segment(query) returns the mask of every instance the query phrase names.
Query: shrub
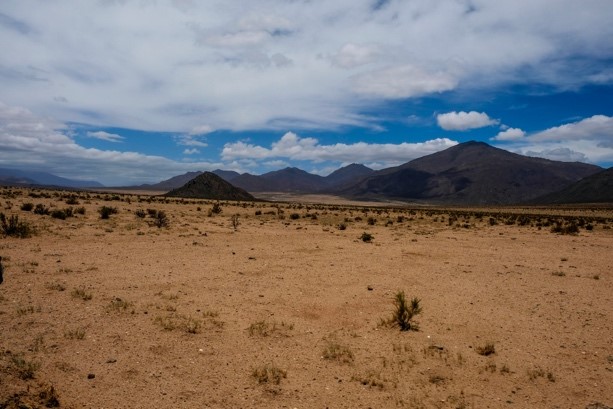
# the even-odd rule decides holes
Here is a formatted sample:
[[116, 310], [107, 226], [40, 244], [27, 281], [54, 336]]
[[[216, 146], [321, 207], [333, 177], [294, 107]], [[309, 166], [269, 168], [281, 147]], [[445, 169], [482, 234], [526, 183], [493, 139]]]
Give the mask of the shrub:
[[14, 215], [7, 219], [3, 213], [0, 213], [0, 225], [3, 236], [10, 236], [20, 238], [26, 238], [32, 236], [33, 230], [28, 222], [20, 221], [18, 216]]
[[239, 214], [235, 214], [231, 216], [231, 224], [233, 228], [235, 231], [237, 230], [240, 223], [240, 218]]
[[86, 291], [85, 289], [79, 288], [75, 288], [71, 293], [72, 297], [75, 298], [79, 298], [85, 301], [91, 300], [93, 297], [91, 293]]
[[361, 235], [360, 239], [364, 242], [369, 243], [374, 239], [374, 236], [372, 234], [365, 232]]
[[146, 214], [144, 210], [142, 209], [137, 209], [135, 212], [135, 216], [139, 218], [145, 218]]
[[343, 363], [351, 363], [354, 359], [354, 355], [352, 351], [347, 347], [334, 342], [328, 344], [324, 350], [322, 355], [324, 359], [330, 360], [334, 360]]
[[111, 215], [119, 213], [116, 207], [103, 206], [98, 210], [101, 219], [109, 219]]
[[368, 225], [375, 225], [377, 220], [375, 219], [377, 218], [372, 217], [368, 217], [367, 222]]
[[422, 311], [419, 298], [413, 298], [408, 304], [404, 291], [399, 291], [394, 298], [395, 309], [392, 318], [390, 319], [390, 323], [399, 327], [401, 331], [418, 330], [418, 328], [416, 324], [412, 322], [413, 317], [421, 313]]
[[81, 207], [83, 206], [76, 208], [74, 211], [75, 215], [76, 214], [84, 215], [86, 212], [86, 211], [85, 207]]
[[13, 356], [11, 360], [12, 365], [14, 369], [18, 372], [19, 377], [24, 380], [34, 379], [35, 373], [40, 367], [40, 363], [32, 361], [28, 361], [24, 358], [20, 356]]
[[36, 205], [34, 209], [34, 213], [40, 215], [48, 215], [50, 212], [50, 210], [44, 206], [45, 205], [39, 203], [39, 204]]
[[484, 345], [485, 346], [480, 346], [476, 348], [476, 352], [480, 355], [484, 356], [488, 356], [493, 354], [497, 351], [495, 351], [495, 346], [493, 343], [489, 342]]
[[166, 227], [170, 226], [169, 225], [169, 221], [164, 211], [158, 211], [154, 220], [154, 225], [159, 228]]
[[344, 222], [342, 222], [338, 225], [338, 229], [341, 230], [346, 230], [347, 226]]
[[79, 203], [77, 196], [73, 195], [66, 199], [65, 202], [66, 204], [71, 205], [78, 205]]
[[222, 212], [222, 208], [218, 201], [216, 204], [215, 202], [210, 210], [210, 212], [213, 214], [219, 214]]
[[300, 214], [296, 213], [291, 213], [290, 215], [290, 219], [292, 220], [296, 220], [300, 218]]
[[271, 364], [268, 364], [261, 367], [253, 369], [252, 373], [252, 377], [256, 379], [259, 384], [272, 384], [279, 385], [282, 379], [287, 378], [287, 372]]
[[29, 202], [27, 203], [23, 203], [20, 210], [30, 212], [34, 207], [33, 203], [29, 203]]

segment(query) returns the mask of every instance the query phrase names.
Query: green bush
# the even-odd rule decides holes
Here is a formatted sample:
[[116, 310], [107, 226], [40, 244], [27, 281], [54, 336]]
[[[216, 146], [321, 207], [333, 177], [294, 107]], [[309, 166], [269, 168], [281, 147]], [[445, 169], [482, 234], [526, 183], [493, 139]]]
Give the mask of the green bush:
[[395, 309], [390, 322], [391, 323], [399, 327], [401, 331], [417, 330], [419, 328], [412, 321], [413, 317], [421, 313], [423, 308], [419, 305], [421, 301], [417, 298], [414, 298], [408, 303], [404, 291], [400, 291], [395, 296], [394, 301]]

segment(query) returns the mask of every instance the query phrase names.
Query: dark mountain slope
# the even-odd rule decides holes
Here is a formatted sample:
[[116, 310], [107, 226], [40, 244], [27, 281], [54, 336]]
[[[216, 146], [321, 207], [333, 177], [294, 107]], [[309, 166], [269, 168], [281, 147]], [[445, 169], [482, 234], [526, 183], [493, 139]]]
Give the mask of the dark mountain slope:
[[188, 181], [184, 186], [183, 186], [166, 193], [164, 196], [190, 198], [195, 198], [217, 200], [239, 200], [250, 201], [255, 200], [255, 198], [244, 190], [234, 186], [220, 177], [210, 172], [205, 172]]
[[587, 177], [571, 185], [560, 191], [535, 199], [532, 203], [539, 204], [562, 204], [585, 203], [613, 203], [613, 167]]
[[490, 146], [481, 142], [467, 142], [437, 153], [417, 159], [395, 168], [386, 169], [379, 172], [343, 192], [346, 196], [371, 199], [381, 197], [407, 199], [456, 204], [471, 204], [476, 205], [521, 203], [551, 192], [562, 189], [582, 178], [598, 172], [601, 168], [590, 164], [561, 162], [523, 156]]

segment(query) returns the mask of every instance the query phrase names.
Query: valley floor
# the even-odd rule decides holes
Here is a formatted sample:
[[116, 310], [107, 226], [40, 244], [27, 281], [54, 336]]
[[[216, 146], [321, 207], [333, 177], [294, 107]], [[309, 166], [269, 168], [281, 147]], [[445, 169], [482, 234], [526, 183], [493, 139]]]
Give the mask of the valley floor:
[[[15, 215], [37, 230], [30, 238], [0, 237], [4, 282], [0, 287], [0, 407], [23, 404], [46, 405], [56, 397], [61, 408], [191, 408], [282, 407], [293, 408], [583, 408], [594, 401], [613, 406], [613, 214], [607, 209], [573, 210], [565, 221], [540, 210], [525, 220], [496, 210], [489, 214], [469, 211], [261, 203], [220, 203], [221, 213], [213, 213], [213, 202], [170, 200], [133, 195], [113, 197], [104, 194], [70, 193], [3, 189], [0, 200], [4, 215]], [[420, 300], [423, 311], [413, 319], [420, 330], [403, 332], [385, 323], [394, 313], [394, 297], [401, 291]], [[62, 220], [19, 209], [27, 201], [54, 210], [83, 207], [84, 213]], [[577, 234], [555, 234], [551, 230], [557, 220], [562, 228], [574, 223], [580, 227]], [[104, 205], [118, 211], [103, 221], [97, 211]], [[167, 216], [168, 227], [155, 227], [160, 210]]]

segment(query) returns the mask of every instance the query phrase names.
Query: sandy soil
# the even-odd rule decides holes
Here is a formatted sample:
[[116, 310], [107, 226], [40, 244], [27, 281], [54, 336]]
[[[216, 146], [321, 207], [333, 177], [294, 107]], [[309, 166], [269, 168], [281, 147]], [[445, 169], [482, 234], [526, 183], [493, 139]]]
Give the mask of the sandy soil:
[[[121, 202], [104, 195], [81, 196], [73, 207], [85, 207], [85, 214], [63, 220], [19, 210], [25, 201], [61, 210], [67, 207], [61, 192], [46, 192], [52, 197], [31, 197], [28, 190], [2, 189], [0, 203], [3, 214], [14, 215], [36, 227], [37, 234], [29, 238], [0, 237], [0, 252], [4, 267], [4, 282], [0, 287], [0, 407], [53, 404], [71, 408], [265, 408], [583, 408], [594, 401], [613, 406], [613, 216], [608, 209], [583, 209], [584, 216], [608, 218], [574, 235], [553, 234], [540, 218], [523, 226], [507, 224], [502, 213], [491, 226], [488, 215], [481, 218], [462, 213], [457, 220], [442, 211], [321, 206], [221, 203], [222, 213], [208, 215], [213, 203], [196, 201], [146, 202], [147, 196], [121, 196]], [[420, 331], [403, 331], [381, 322], [390, 319], [395, 308], [393, 298], [400, 291], [420, 299], [423, 312], [414, 318]], [[169, 227], [155, 228], [152, 217], [137, 218], [136, 210], [159, 209], [168, 215]], [[118, 213], [102, 221], [97, 210], [102, 206], [117, 207]], [[486, 356], [479, 353], [489, 343], [496, 351]], [[360, 239], [365, 231], [375, 237], [369, 244]], [[239, 214], [236, 230], [230, 219]]]

